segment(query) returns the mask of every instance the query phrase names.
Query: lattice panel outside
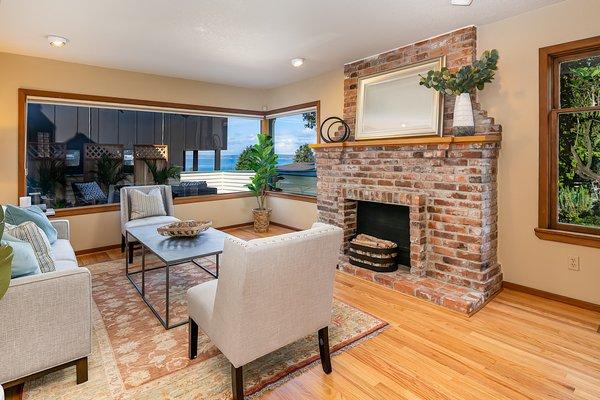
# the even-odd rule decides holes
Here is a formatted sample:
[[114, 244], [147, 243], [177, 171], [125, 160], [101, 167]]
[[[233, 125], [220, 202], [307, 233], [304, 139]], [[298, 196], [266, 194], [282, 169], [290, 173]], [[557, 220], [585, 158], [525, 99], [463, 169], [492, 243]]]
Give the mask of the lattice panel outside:
[[168, 160], [168, 145], [134, 145], [134, 158], [137, 160]]
[[88, 143], [84, 145], [84, 158], [87, 160], [99, 160], [104, 156], [108, 156], [115, 159], [123, 159], [124, 146], [120, 144], [106, 144]]
[[28, 145], [28, 154], [29, 158], [38, 159], [49, 159], [62, 160], [66, 159], [67, 148], [65, 143], [61, 143], [39, 142], [30, 142]]

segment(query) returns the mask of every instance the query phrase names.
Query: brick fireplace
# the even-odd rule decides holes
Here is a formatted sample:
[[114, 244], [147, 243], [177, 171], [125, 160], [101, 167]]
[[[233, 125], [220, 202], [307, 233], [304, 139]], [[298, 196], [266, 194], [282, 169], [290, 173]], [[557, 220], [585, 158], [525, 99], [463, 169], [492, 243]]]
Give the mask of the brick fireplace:
[[[343, 227], [346, 239], [340, 255], [339, 268], [345, 272], [467, 314], [477, 311], [501, 286], [502, 273], [496, 257], [497, 227], [496, 180], [501, 128], [474, 102], [477, 135], [468, 137], [451, 137], [453, 98], [447, 95], [444, 104], [444, 136], [379, 140], [314, 145], [317, 167], [317, 203], [319, 220]], [[358, 267], [349, 263], [347, 253], [349, 242], [357, 233], [357, 205], [361, 201], [408, 206], [410, 265], [395, 272], [384, 273]], [[476, 29], [469, 27], [346, 65], [344, 92], [344, 119], [353, 129], [356, 110], [356, 85], [359, 78], [442, 55], [446, 55], [446, 65], [453, 70], [472, 62], [475, 58]]]

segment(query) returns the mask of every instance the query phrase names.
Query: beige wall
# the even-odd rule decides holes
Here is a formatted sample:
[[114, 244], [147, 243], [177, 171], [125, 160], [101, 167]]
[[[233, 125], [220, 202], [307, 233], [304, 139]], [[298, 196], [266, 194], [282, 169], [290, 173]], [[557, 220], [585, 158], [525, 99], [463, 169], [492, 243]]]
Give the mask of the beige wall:
[[[592, 36], [600, 34], [596, 16], [600, 15], [600, 0], [571, 0], [478, 28], [478, 50], [498, 48], [501, 58], [496, 81], [481, 93], [481, 102], [504, 128], [499, 171], [499, 258], [503, 266], [506, 280], [563, 295], [600, 304], [600, 250], [540, 240], [535, 237], [533, 230], [537, 223], [538, 147], [538, 65], [537, 54], [539, 47]], [[315, 100], [321, 100], [321, 117], [341, 116], [343, 107], [343, 68], [300, 82], [259, 93], [249, 90], [57, 62], [18, 56], [0, 54], [0, 135], [7, 150], [0, 162], [0, 201], [14, 201], [16, 194], [16, 88], [24, 87], [166, 100], [255, 109], [265, 105], [272, 109]], [[253, 199], [235, 199], [227, 206], [215, 203], [179, 206], [176, 211], [186, 215], [205, 215], [221, 225], [247, 222]], [[92, 232], [74, 240], [78, 248], [96, 247], [109, 240], [98, 232], [118, 231], [118, 213], [106, 213], [93, 216], [72, 217], [75, 235]], [[308, 227], [316, 218], [316, 204], [270, 198], [274, 221], [300, 228]], [[580, 256], [581, 272], [567, 270], [567, 256]]]
[[[600, 0], [570, 0], [495, 23], [478, 27], [478, 50], [497, 48], [500, 54], [499, 70], [495, 81], [481, 93], [480, 99], [485, 109], [503, 125], [503, 137], [501, 154], [499, 162], [499, 258], [504, 269], [505, 280], [547, 291], [595, 303], [600, 303], [600, 249], [565, 244], [537, 239], [532, 229], [537, 226], [538, 148], [538, 48], [546, 46], [599, 35]], [[580, 256], [581, 271], [575, 272], [567, 269], [568, 256]]]
[[[18, 197], [17, 142], [17, 88], [26, 88], [174, 102], [259, 110], [264, 104], [264, 91], [233, 87], [90, 66], [62, 62], [38, 58], [0, 53], [0, 135], [2, 146], [2, 157], [0, 157], [0, 203], [15, 203]], [[119, 212], [114, 212], [68, 217], [72, 225], [73, 243], [76, 250], [88, 249], [120, 243]], [[176, 206], [176, 215], [187, 218], [191, 217], [212, 219], [217, 227], [248, 222], [251, 218], [252, 199], [242, 198], [224, 201], [189, 204]]]
[[344, 79], [343, 68], [341, 65], [339, 69], [323, 74], [313, 78], [266, 91], [266, 104], [269, 110], [317, 100], [321, 100], [321, 108], [320, 112], [321, 120], [331, 116], [342, 117], [343, 101], [343, 81]]
[[300, 229], [307, 229], [311, 227], [313, 223], [317, 221], [317, 208], [315, 203], [275, 197], [269, 197], [268, 201], [269, 205], [272, 209], [272, 220], [278, 223]]
[[[84, 250], [119, 244], [121, 239], [120, 232], [120, 215], [118, 211], [65, 217], [70, 223], [72, 236], [71, 240], [75, 250]], [[175, 205], [175, 216], [182, 219], [212, 220], [215, 227], [229, 226], [249, 222], [253, 219], [251, 211], [254, 206], [254, 198], [246, 197], [242, 198], [196, 203]]]
[[[539, 240], [532, 231], [537, 225], [538, 153], [538, 49], [544, 46], [599, 35], [598, 18], [600, 14], [600, 0], [570, 0], [494, 23], [478, 27], [478, 48], [480, 54], [484, 49], [497, 48], [500, 53], [499, 69], [496, 80], [479, 95], [484, 108], [503, 126], [503, 138], [499, 170], [499, 257], [507, 281], [595, 303], [600, 304], [600, 250], [586, 247]], [[341, 69], [305, 81], [272, 90], [267, 93], [267, 104], [273, 108], [320, 98], [323, 118], [333, 115], [341, 116], [343, 108], [343, 73]], [[567, 269], [568, 256], [580, 256], [581, 271], [575, 272]]]

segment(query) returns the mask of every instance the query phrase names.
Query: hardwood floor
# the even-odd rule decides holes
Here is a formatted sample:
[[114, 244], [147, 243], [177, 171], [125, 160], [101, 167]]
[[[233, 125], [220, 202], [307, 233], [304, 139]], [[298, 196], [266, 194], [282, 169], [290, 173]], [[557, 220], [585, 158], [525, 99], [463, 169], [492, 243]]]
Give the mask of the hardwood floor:
[[[335, 287], [336, 297], [389, 322], [390, 327], [378, 336], [344, 353], [333, 357], [333, 374], [327, 375], [317, 366], [263, 396], [263, 399], [462, 399], [600, 399], [600, 334], [596, 331], [600, 322], [600, 313], [512, 290], [505, 289], [482, 310], [470, 318], [457, 314], [423, 301], [338, 272]], [[119, 250], [79, 256], [81, 266], [122, 257]], [[247, 239], [257, 237], [250, 226], [228, 230], [232, 234]], [[273, 226], [270, 234], [287, 233], [288, 229]]]

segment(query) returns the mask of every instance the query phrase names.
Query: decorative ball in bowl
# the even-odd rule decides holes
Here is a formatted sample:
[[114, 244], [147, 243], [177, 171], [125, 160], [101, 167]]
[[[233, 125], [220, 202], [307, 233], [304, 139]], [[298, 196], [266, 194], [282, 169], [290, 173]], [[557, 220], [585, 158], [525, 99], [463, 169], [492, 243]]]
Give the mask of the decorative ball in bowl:
[[160, 235], [168, 237], [194, 237], [198, 235], [212, 226], [212, 221], [202, 221], [189, 220], [185, 221], [180, 221], [171, 223], [157, 228], [157, 231]]

